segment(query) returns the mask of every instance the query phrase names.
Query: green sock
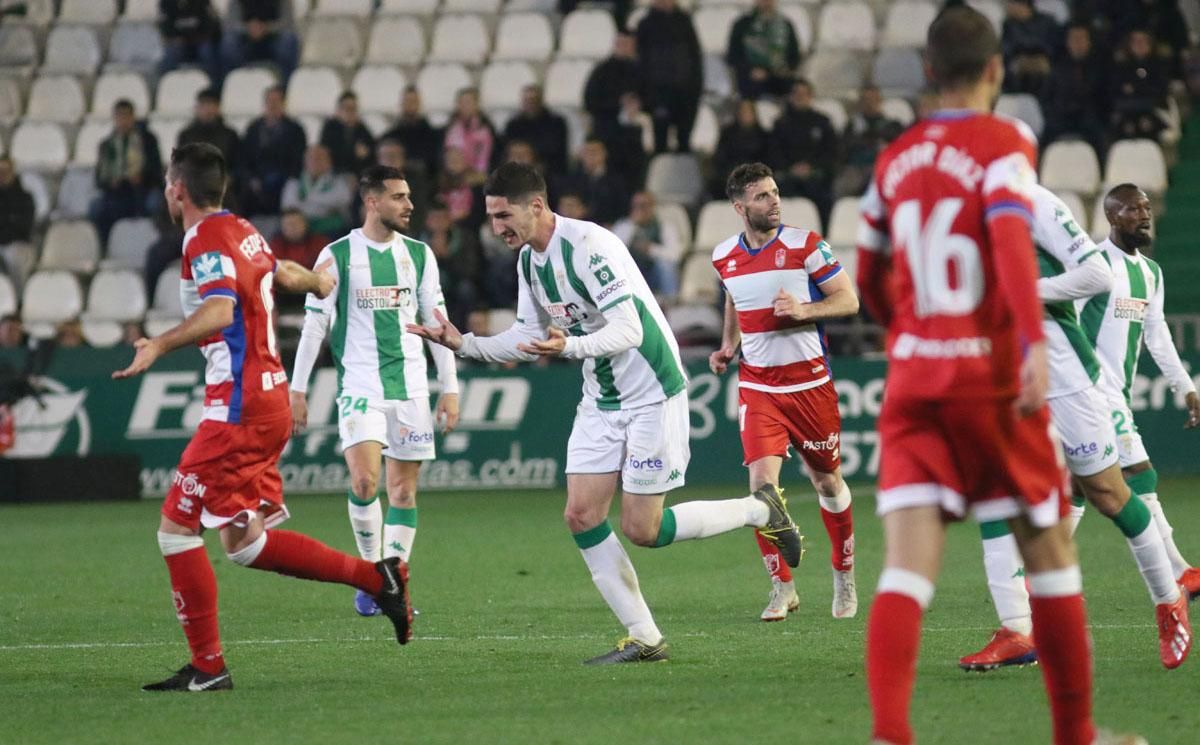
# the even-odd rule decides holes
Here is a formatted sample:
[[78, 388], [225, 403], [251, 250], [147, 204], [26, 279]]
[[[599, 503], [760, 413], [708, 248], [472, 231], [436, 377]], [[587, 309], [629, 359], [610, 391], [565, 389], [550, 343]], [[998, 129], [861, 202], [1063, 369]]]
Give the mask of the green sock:
[[610, 523], [606, 519], [596, 526], [590, 529], [577, 533], [573, 533], [573, 538], [577, 545], [582, 551], [593, 547], [604, 541], [607, 537], [613, 533]]
[[1143, 533], [1152, 520], [1152, 514], [1140, 497], [1136, 494], [1132, 494], [1129, 500], [1117, 515], [1111, 518], [1126, 538], [1132, 538]]
[[417, 507], [401, 508], [389, 506], [385, 519], [384, 530], [384, 558], [397, 557], [406, 562], [411, 562], [411, 553], [417, 527]]
[[1010, 534], [1010, 530], [1006, 521], [992, 521], [980, 523], [981, 538], [984, 540], [999, 538]]
[[675, 513], [671, 508], [667, 508], [663, 512], [657, 537], [655, 542], [654, 547], [663, 547], [671, 544], [674, 540], [676, 535], [677, 525]]

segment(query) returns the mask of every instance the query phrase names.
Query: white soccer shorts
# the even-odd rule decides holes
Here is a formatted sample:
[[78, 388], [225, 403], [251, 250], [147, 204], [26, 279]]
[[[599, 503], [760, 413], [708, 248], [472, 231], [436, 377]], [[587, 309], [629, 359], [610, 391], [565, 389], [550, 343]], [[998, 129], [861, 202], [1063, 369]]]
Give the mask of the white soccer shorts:
[[1131, 410], [1123, 395], [1119, 392], [1106, 392], [1107, 398], [1107, 408], [1111, 413], [1111, 420], [1115, 430], [1119, 459], [1119, 465], [1123, 469], [1149, 460], [1149, 456], [1139, 433]]
[[1052, 423], [1060, 438], [1068, 470], [1076, 476], [1089, 476], [1100, 472], [1118, 462], [1118, 445], [1107, 399], [1098, 387], [1094, 385], [1085, 389], [1053, 398], [1048, 401]]
[[408, 461], [425, 461], [434, 459], [435, 453], [433, 416], [427, 396], [400, 401], [390, 400], [379, 401], [358, 397], [343, 396], [337, 399], [339, 433], [343, 450], [365, 441], [375, 441], [384, 445], [383, 454], [392, 459]]
[[635, 494], [658, 495], [684, 485], [686, 470], [690, 457], [688, 398], [683, 391], [661, 402], [624, 410], [605, 410], [583, 403], [579, 404], [568, 444], [566, 474], [592, 474], [621, 472], [624, 491]]

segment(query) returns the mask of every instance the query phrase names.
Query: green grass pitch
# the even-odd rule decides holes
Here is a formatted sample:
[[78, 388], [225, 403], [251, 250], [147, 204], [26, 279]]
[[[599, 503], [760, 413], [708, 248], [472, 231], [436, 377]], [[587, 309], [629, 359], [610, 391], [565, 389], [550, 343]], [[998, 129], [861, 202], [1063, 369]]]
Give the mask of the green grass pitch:
[[[354, 615], [351, 590], [242, 569], [225, 559], [213, 534], [207, 540], [219, 581], [223, 636], [236, 690], [212, 695], [148, 694], [139, 685], [164, 677], [188, 659], [154, 536], [158, 503], [0, 507], [0, 743], [363, 743], [730, 743], [754, 740], [802, 743], [865, 743], [870, 721], [863, 666], [864, 624], [881, 560], [880, 528], [867, 485], [856, 485], [859, 618], [835, 622], [830, 616], [829, 550], [815, 502], [792, 476], [792, 510], [809, 539], [809, 552], [796, 577], [803, 605], [786, 623], [757, 621], [769, 587], [750, 531], [653, 550], [630, 548], [647, 599], [673, 648], [669, 664], [594, 669], [579, 662], [610, 647], [622, 632], [596, 592], [560, 517], [564, 497], [560, 492], [423, 494], [412, 582], [413, 602], [421, 611], [412, 645], [397, 647], [385, 620]], [[970, 675], [955, 667], [958, 656], [982, 646], [996, 624], [983, 576], [977, 529], [966, 524], [951, 530], [946, 564], [924, 634], [913, 717], [920, 743], [1048, 743], [1048, 713], [1036, 667]], [[1156, 745], [1196, 742], [1200, 658], [1171, 673], [1159, 667], [1151, 603], [1118, 531], [1093, 511], [1082, 523], [1079, 539], [1096, 655], [1096, 719], [1106, 726], [1142, 732]], [[354, 550], [343, 497], [292, 498], [292, 527], [346, 550]], [[1200, 558], [1200, 479], [1165, 479], [1160, 490], [1185, 554]], [[741, 488], [684, 488], [676, 498], [735, 496]]]

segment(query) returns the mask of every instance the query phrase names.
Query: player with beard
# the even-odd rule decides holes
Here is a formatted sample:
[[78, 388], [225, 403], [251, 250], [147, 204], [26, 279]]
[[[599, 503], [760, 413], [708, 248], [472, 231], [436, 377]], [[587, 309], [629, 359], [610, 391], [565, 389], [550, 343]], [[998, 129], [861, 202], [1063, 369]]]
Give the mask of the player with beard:
[[1193, 381], [1181, 361], [1164, 319], [1165, 287], [1161, 266], [1140, 251], [1151, 247], [1153, 212], [1147, 195], [1135, 184], [1125, 183], [1113, 187], [1105, 197], [1104, 210], [1111, 227], [1109, 237], [1098, 246], [1113, 270], [1114, 286], [1110, 292], [1097, 295], [1080, 304], [1080, 320], [1088, 338], [1097, 350], [1104, 371], [1099, 384], [1108, 400], [1117, 434], [1119, 462], [1129, 487], [1149, 507], [1166, 546], [1174, 575], [1194, 599], [1200, 592], [1200, 569], [1194, 568], [1183, 558], [1173, 539], [1173, 529], [1165, 517], [1157, 493], [1158, 478], [1133, 419], [1130, 394], [1143, 343], [1175, 392], [1184, 392], [1188, 415], [1184, 428], [1192, 429], [1200, 425], [1200, 399]]
[[[409, 563], [417, 526], [416, 490], [420, 464], [434, 458], [434, 413], [430, 411], [426, 361], [422, 339], [405, 331], [407, 324], [435, 322], [434, 309], [446, 312], [436, 259], [429, 245], [405, 236], [414, 207], [404, 173], [389, 166], [375, 166], [365, 169], [358, 185], [365, 212], [364, 225], [322, 249], [317, 264], [330, 262], [336, 288], [324, 299], [310, 294], [306, 302], [306, 317], [295, 362], [291, 400], [294, 429], [301, 432], [307, 425], [306, 386], [327, 333], [338, 375], [337, 410], [340, 438], [351, 481], [348, 510], [360, 556], [371, 562], [394, 557]], [[458, 387], [454, 354], [441, 345], [430, 345], [441, 388], [435, 415], [444, 433], [453, 430], [459, 418]], [[380, 612], [372, 596], [359, 591], [354, 606], [359, 615], [370, 616]], [[382, 454], [386, 457], [385, 480], [389, 507], [385, 516], [376, 496]]]
[[[840, 415], [825, 343], [823, 321], [857, 314], [859, 303], [852, 281], [833, 255], [829, 245], [814, 231], [783, 225], [778, 187], [768, 166], [756, 162], [736, 167], [727, 179], [727, 193], [746, 230], [720, 243], [713, 252], [713, 264], [726, 291], [723, 345], [710, 356], [710, 369], [720, 375], [739, 352], [739, 428], [752, 492], [767, 484], [778, 486], [782, 463], [792, 445], [804, 461], [819, 499], [821, 515], [831, 543], [833, 575], [833, 618], [853, 618], [857, 610], [851, 494], [840, 472]], [[788, 565], [780, 559], [779, 548], [759, 535], [758, 544], [773, 585], [768, 604], [760, 617], [764, 621], [781, 621], [800, 606]]]

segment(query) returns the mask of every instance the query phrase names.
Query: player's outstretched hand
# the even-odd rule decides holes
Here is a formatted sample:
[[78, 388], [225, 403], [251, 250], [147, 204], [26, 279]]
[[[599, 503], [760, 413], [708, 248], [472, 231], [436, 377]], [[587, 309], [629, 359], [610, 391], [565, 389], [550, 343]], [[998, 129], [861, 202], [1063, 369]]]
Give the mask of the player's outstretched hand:
[[439, 326], [423, 326], [415, 324], [406, 324], [407, 331], [428, 340], [442, 345], [456, 351], [462, 346], [462, 335], [456, 327], [438, 310], [434, 309], [434, 317]]
[[332, 274], [326, 270], [332, 265], [333, 259], [329, 258], [314, 267], [313, 271], [316, 275], [317, 279], [317, 286], [313, 293], [321, 299], [327, 298], [332, 293], [336, 286], [336, 282]]
[[1043, 340], [1029, 346], [1020, 370], [1020, 390], [1014, 405], [1023, 417], [1032, 414], [1044, 405], [1046, 393], [1048, 389], [1048, 370], [1046, 344]]
[[709, 366], [711, 371], [715, 374], [721, 375], [726, 371], [729, 364], [734, 358], [735, 352], [734, 348], [724, 346], [711, 353], [709, 359]]
[[459, 395], [455, 393], [441, 393], [437, 400], [435, 417], [444, 435], [454, 431], [459, 419]]
[[564, 331], [555, 326], [549, 326], [547, 338], [527, 344], [518, 344], [517, 349], [525, 353], [541, 356], [556, 356], [561, 354], [565, 348], [566, 336]]
[[307, 415], [308, 417], [306, 393], [297, 391], [290, 391], [290, 400], [293, 423], [293, 434], [298, 434], [303, 432], [307, 426]]
[[1185, 401], [1188, 412], [1188, 418], [1184, 425], [1185, 429], [1193, 429], [1200, 425], [1200, 396], [1195, 392], [1189, 392], [1186, 396]]
[[142, 373], [149, 369], [155, 361], [161, 354], [158, 345], [154, 340], [142, 337], [134, 343], [135, 351], [135, 358], [127, 368], [112, 373], [112, 379], [123, 379], [133, 377]]
[[806, 320], [805, 307], [806, 303], [801, 302], [782, 288], [781, 287], [773, 301], [773, 308], [774, 316], [790, 318], [795, 321], [802, 322]]

